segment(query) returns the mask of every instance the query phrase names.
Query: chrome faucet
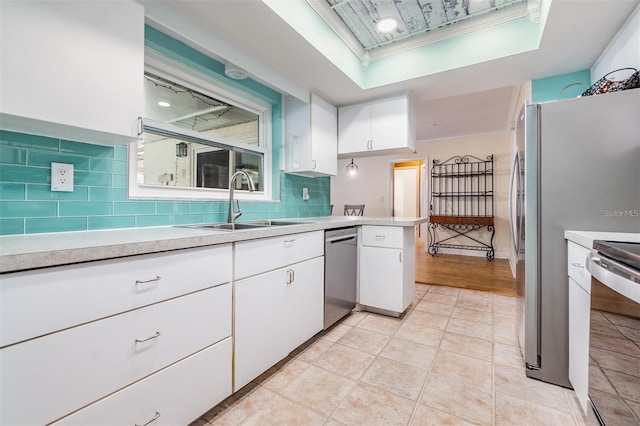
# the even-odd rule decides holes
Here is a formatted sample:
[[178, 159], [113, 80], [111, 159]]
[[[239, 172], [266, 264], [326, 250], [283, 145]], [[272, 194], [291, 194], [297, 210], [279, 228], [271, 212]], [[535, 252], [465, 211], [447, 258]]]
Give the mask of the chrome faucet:
[[247, 172], [243, 170], [239, 170], [232, 175], [230, 179], [229, 188], [229, 208], [227, 222], [233, 225], [238, 217], [241, 216], [242, 212], [240, 208], [240, 204], [238, 200], [235, 200], [236, 205], [236, 209], [234, 209], [234, 184], [237, 177], [243, 175], [246, 177], [248, 184], [250, 193], [251, 192], [255, 191], [255, 186], [250, 176]]

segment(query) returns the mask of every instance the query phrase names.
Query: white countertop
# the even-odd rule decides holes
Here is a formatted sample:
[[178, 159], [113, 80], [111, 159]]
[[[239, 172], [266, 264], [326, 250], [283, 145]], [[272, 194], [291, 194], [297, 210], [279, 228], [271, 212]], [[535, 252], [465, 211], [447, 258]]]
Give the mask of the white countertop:
[[0, 273], [84, 262], [188, 248], [227, 243], [246, 240], [343, 227], [352, 225], [411, 226], [427, 222], [429, 218], [401, 217], [383, 217], [326, 216], [322, 217], [291, 219], [277, 219], [289, 222], [300, 222], [294, 225], [267, 227], [248, 230], [227, 231], [168, 226], [145, 228], [134, 228], [22, 235], [0, 236]]
[[565, 239], [573, 242], [587, 248], [593, 248], [593, 242], [599, 240], [622, 242], [633, 242], [640, 243], [640, 232], [636, 233], [605, 232], [585, 231], [579, 231], [565, 230], [564, 235]]

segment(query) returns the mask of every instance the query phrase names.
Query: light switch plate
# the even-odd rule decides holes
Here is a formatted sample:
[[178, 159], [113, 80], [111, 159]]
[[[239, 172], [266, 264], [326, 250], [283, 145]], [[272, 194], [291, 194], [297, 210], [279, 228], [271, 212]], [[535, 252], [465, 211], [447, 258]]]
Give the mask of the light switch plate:
[[51, 163], [51, 191], [73, 192], [74, 188], [74, 168], [73, 164], [57, 163]]

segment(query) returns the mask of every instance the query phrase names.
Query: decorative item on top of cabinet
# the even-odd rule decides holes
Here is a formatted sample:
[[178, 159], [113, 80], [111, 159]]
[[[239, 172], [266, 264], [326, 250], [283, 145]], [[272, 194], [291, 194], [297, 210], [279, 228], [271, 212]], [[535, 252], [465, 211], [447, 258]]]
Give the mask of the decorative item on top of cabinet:
[[304, 102], [292, 96], [285, 96], [285, 172], [300, 175], [312, 177], [324, 176], [337, 174], [337, 109], [315, 93], [311, 93], [309, 102]]
[[[440, 248], [445, 248], [486, 251], [487, 260], [493, 260], [494, 256], [493, 240], [495, 235], [494, 221], [493, 162], [493, 155], [487, 156], [485, 160], [469, 155], [451, 157], [443, 162], [434, 158], [432, 163], [431, 174], [431, 194], [429, 224], [429, 236], [430, 242], [428, 250], [431, 255], [435, 256]], [[490, 242], [484, 242], [477, 233], [485, 228], [490, 232]]]
[[338, 109], [338, 154], [340, 158], [346, 158], [354, 154], [367, 155], [379, 155], [397, 152], [415, 152], [415, 108], [412, 98], [409, 94], [404, 94], [374, 101], [342, 107]]
[[105, 145], [120, 145], [138, 140], [141, 133], [141, 118], [144, 106], [143, 82], [144, 62], [144, 6], [138, 2], [130, 0], [117, 1], [68, 2], [58, 1], [3, 1], [0, 17], [0, 37], [2, 41], [2, 61], [0, 109], [1, 129]]

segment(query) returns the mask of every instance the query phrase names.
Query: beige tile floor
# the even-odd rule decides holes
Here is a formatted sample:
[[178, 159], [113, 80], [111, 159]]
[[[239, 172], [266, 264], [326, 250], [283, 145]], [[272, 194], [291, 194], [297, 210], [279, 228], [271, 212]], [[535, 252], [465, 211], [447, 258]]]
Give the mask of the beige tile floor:
[[515, 334], [515, 299], [478, 291], [416, 284], [416, 298], [405, 314], [398, 319], [371, 313], [354, 312], [331, 329], [316, 336], [276, 366], [194, 422], [192, 426], [217, 425], [436, 425], [585, 425], [572, 390], [526, 378]]

